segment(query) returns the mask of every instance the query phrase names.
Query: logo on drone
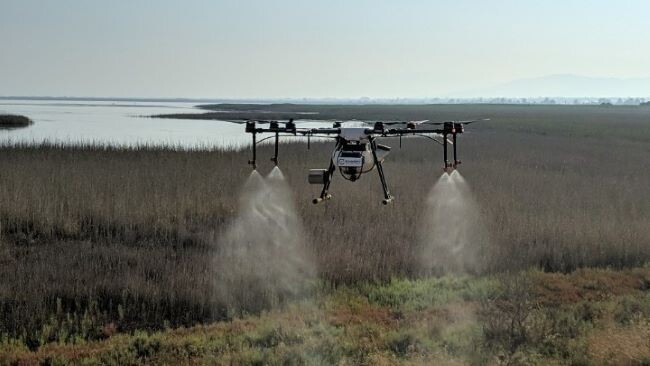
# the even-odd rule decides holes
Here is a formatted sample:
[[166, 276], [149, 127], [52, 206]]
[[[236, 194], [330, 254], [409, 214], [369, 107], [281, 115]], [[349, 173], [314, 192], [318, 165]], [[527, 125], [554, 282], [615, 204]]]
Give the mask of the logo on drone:
[[360, 158], [341, 157], [338, 159], [338, 163], [337, 165], [341, 167], [362, 167], [363, 165], [363, 160], [364, 159]]

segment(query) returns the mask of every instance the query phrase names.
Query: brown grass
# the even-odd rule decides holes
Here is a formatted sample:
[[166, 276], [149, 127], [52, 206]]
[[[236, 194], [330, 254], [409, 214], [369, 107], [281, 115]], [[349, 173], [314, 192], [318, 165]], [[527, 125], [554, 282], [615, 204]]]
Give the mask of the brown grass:
[[637, 293], [650, 289], [650, 267], [614, 271], [591, 269], [580, 269], [568, 275], [560, 273], [540, 273], [536, 274], [537, 285], [534, 290], [539, 302], [546, 305], [555, 305], [575, 303], [582, 301], [601, 301], [614, 297]]
[[643, 323], [628, 327], [615, 326], [600, 330], [594, 331], [590, 336], [588, 342], [588, 346], [590, 357], [595, 364], [604, 365], [643, 365], [650, 361], [650, 324], [647, 319]]

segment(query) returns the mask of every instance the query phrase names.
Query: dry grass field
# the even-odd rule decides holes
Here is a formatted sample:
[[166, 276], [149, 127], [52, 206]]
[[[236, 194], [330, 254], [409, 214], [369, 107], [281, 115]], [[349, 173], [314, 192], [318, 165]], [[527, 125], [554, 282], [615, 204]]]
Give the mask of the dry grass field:
[[[210, 288], [212, 279], [220, 269], [214, 267], [214, 256], [219, 254], [219, 238], [237, 212], [237, 195], [249, 174], [248, 151], [189, 151], [165, 147], [0, 146], [0, 335], [7, 361], [46, 355], [50, 342], [77, 344], [112, 337], [116, 333], [194, 325], [231, 318]], [[492, 245], [483, 257], [483, 273], [470, 273], [467, 281], [481, 283], [486, 289], [464, 300], [501, 319], [499, 312], [513, 311], [513, 306], [486, 305], [487, 294], [498, 294], [486, 282], [509, 283], [493, 279], [503, 274], [532, 268], [549, 273], [543, 282], [587, 266], [617, 269], [641, 267], [650, 260], [650, 109], [640, 107], [567, 106], [356, 106], [359, 118], [441, 119], [491, 117], [493, 121], [469, 129], [460, 139], [461, 171], [471, 185], [490, 233]], [[396, 139], [384, 142], [394, 148], [384, 167], [396, 201], [389, 207], [381, 205], [382, 192], [375, 171], [352, 184], [336, 176], [331, 189], [333, 200], [314, 207], [311, 203], [319, 188], [307, 184], [307, 169], [326, 167], [331, 147], [321, 142], [306, 150], [306, 144], [290, 143], [281, 145], [280, 163], [295, 198], [321, 283], [315, 287], [320, 296], [349, 296], [356, 301], [373, 301], [366, 291], [393, 291], [392, 281], [406, 281], [404, 286], [437, 286], [418, 265], [416, 234], [424, 207], [422, 202], [441, 172], [441, 147], [421, 139], [404, 139], [400, 150]], [[647, 333], [647, 267], [634, 286], [634, 299], [592, 299], [608, 303], [595, 318], [608, 320], [589, 327], [581, 354], [607, 358], [597, 332], [627, 340]], [[422, 328], [422, 334], [405, 334], [408, 322], [394, 328], [390, 341], [384, 328], [362, 331], [368, 346], [415, 364], [442, 357], [449, 362], [468, 362], [466, 351], [475, 346], [455, 343], [467, 338], [462, 333], [443, 348], [418, 344], [435, 330]], [[157, 352], [169, 352], [168, 343], [189, 342], [185, 337], [218, 340], [228, 327], [257, 332], [259, 322], [282, 322], [271, 315], [189, 330], [140, 336], [144, 350], [132, 345], [133, 338], [112, 338], [106, 343], [90, 343], [87, 347], [135, 347], [145, 355], [125, 363], [145, 362]], [[512, 361], [514, 356], [568, 359], [579, 352], [572, 348], [564, 355], [552, 344], [547, 351], [516, 353], [549, 334], [535, 329], [535, 336], [509, 333], [486, 318], [470, 327], [491, 351], [485, 353]], [[276, 355], [278, 345], [309, 344], [289, 320], [280, 340], [270, 340]], [[319, 319], [333, 343], [343, 341], [334, 320]], [[630, 305], [631, 322], [608, 319], [614, 308]], [[266, 340], [246, 342], [263, 364]], [[420, 307], [414, 319], [429, 319], [439, 308]], [[61, 346], [62, 352], [102, 354], [101, 350]], [[587, 295], [568, 295], [559, 301], [573, 304], [590, 300]], [[548, 320], [552, 330], [579, 312]], [[333, 364], [362, 351], [342, 349]], [[259, 149], [260, 162], [271, 155], [270, 147]], [[379, 304], [378, 314], [403, 304]], [[359, 360], [376, 364], [369, 356], [372, 352], [359, 353]], [[534, 291], [535, 304], [543, 298], [556, 296]], [[262, 174], [271, 170], [270, 161], [259, 166]], [[572, 325], [558, 333], [569, 338]], [[309, 332], [319, 332], [307, 318]], [[41, 349], [39, 356], [21, 349]], [[147, 344], [153, 339], [158, 344], [152, 351]]]

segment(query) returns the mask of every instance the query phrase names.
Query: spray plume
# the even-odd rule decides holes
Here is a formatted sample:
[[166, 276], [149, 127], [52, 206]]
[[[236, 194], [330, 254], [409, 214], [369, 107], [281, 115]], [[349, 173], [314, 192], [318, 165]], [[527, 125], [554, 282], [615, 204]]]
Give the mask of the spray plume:
[[305, 295], [314, 273], [312, 262], [305, 247], [305, 238], [304, 231], [293, 203], [293, 199], [289, 188], [280, 169], [276, 167], [266, 178], [253, 171], [241, 193], [239, 215], [232, 223], [229, 229], [221, 236], [215, 265], [216, 277], [215, 291], [218, 303], [227, 306], [230, 310], [255, 312], [276, 306], [291, 298], [295, 298]]
[[424, 270], [430, 273], [442, 274], [450, 272], [461, 273], [479, 273], [485, 268], [484, 256], [489, 244], [488, 233], [482, 220], [480, 208], [473, 196], [470, 188], [463, 177], [456, 170], [450, 174], [444, 173], [431, 190], [428, 196], [419, 238], [422, 249], [421, 263]]

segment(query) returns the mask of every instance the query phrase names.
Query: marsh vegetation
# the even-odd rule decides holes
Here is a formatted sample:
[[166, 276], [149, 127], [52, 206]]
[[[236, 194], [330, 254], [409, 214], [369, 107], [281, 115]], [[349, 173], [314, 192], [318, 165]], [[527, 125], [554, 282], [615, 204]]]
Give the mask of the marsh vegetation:
[[585, 365], [596, 364], [636, 365], [650, 362], [650, 325], [650, 298], [648, 291], [650, 267], [630, 270], [578, 270], [568, 275], [530, 271], [487, 277], [449, 276], [414, 280], [396, 279], [381, 284], [361, 283], [323, 291], [312, 301], [302, 301], [255, 316], [247, 316], [227, 322], [154, 332], [137, 331], [129, 334], [114, 334], [115, 328], [105, 327], [105, 340], [89, 342], [84, 341], [52, 343], [33, 352], [17, 343], [0, 343], [0, 363], [28, 365], [33, 364], [146, 365], [150, 364], [281, 365], [363, 365], [468, 365]]
[[0, 129], [9, 129], [25, 127], [30, 125], [34, 122], [27, 117], [21, 115], [5, 114], [0, 114]]
[[[213, 296], [214, 258], [220, 252], [220, 240], [237, 214], [238, 196], [249, 174], [247, 150], [179, 150], [168, 148], [43, 145], [0, 146], [0, 310], [4, 317], [0, 326], [3, 342], [17, 342], [33, 350], [49, 342], [76, 343], [106, 338], [118, 332], [186, 326], [240, 316], [246, 312], [232, 313], [223, 299]], [[535, 268], [539, 271], [569, 273], [583, 267], [629, 268], [643, 266], [650, 258], [650, 171], [641, 167], [650, 166], [650, 111], [637, 107], [571, 107], [443, 106], [432, 110], [442, 119], [465, 117], [493, 117], [491, 124], [478, 125], [460, 139], [461, 170], [471, 186], [490, 237], [491, 248], [477, 269], [467, 269], [473, 281], [488, 281], [498, 274]], [[314, 291], [361, 291], [398, 278], [417, 287], [432, 272], [420, 265], [417, 235], [427, 194], [440, 175], [440, 147], [416, 138], [403, 140], [400, 150], [396, 139], [384, 142], [394, 148], [385, 165], [388, 181], [396, 198], [392, 206], [382, 207], [380, 182], [373, 172], [353, 185], [336, 176], [331, 189], [333, 199], [319, 206], [310, 204], [319, 187], [307, 185], [308, 168], [326, 167], [332, 146], [318, 142], [308, 151], [302, 142], [281, 145], [281, 165], [293, 194], [319, 282]], [[397, 357], [438, 354], [422, 339], [438, 339], [432, 328], [413, 335], [399, 326], [389, 337], [377, 328], [386, 351]], [[493, 350], [505, 357], [519, 357], [517, 352], [538, 341], [542, 331], [524, 329], [512, 335], [487, 320], [472, 324], [485, 324]], [[642, 328], [647, 304], [648, 276], [644, 274], [636, 277], [633, 323]], [[298, 342], [305, 334], [289, 335], [271, 325], [272, 344]], [[411, 119], [419, 115], [405, 107], [376, 106], [377, 110]], [[444, 345], [445, 352], [464, 352], [474, 346], [454, 343], [467, 338], [461, 334]], [[496, 299], [484, 308], [488, 315], [514, 309]], [[335, 324], [324, 318], [322, 325], [334, 344], [341, 339]], [[367, 357], [358, 351], [341, 349], [334, 357]], [[574, 319], [577, 315], [558, 313], [547, 326], [563, 324], [565, 316]], [[163, 334], [153, 340], [144, 335], [141, 342], [158, 342], [158, 350], [167, 348]], [[514, 314], [512, 321], [523, 326], [536, 319]], [[376, 297], [365, 294], [350, 298], [373, 302]], [[263, 145], [258, 156], [271, 156], [271, 148]], [[270, 161], [259, 168], [264, 175], [272, 169]], [[410, 290], [399, 289], [401, 296], [410, 299]], [[483, 300], [472, 295], [472, 307]]]

